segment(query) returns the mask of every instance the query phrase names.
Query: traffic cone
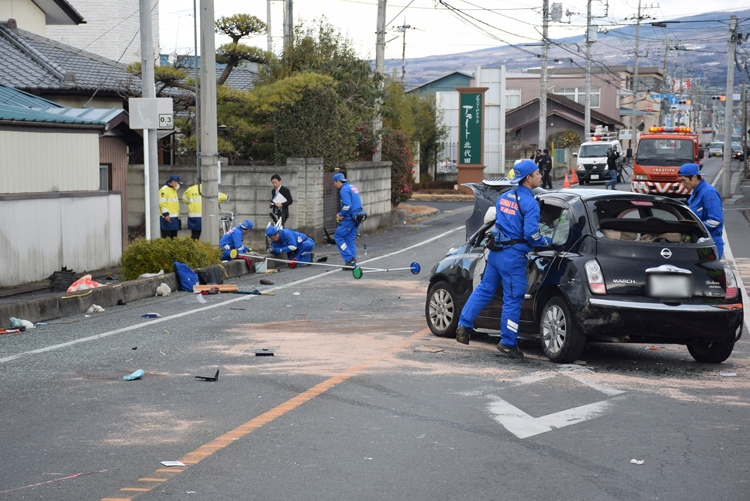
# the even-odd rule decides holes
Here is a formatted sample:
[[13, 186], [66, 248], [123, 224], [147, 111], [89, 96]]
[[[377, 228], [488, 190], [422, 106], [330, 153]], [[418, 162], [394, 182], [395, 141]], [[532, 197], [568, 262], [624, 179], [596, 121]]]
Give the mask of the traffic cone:
[[572, 169], [571, 184], [574, 185], [578, 185], [579, 183], [579, 181], [577, 177], [576, 170], [574, 169]]
[[570, 182], [569, 181], [568, 175], [566, 172], [564, 180], [563, 188], [570, 188], [571, 186]]

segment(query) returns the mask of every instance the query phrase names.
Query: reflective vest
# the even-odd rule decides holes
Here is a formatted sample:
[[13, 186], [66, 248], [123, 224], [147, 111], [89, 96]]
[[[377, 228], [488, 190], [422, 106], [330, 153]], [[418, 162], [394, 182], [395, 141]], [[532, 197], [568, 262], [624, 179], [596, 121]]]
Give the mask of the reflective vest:
[[[199, 192], [199, 186], [196, 184], [189, 187], [184, 193], [182, 197], [183, 202], [188, 205], [188, 218], [198, 218], [202, 217], [202, 198]], [[229, 197], [225, 194], [220, 192], [218, 198], [219, 203], [226, 201]], [[202, 184], [200, 188], [202, 192]]]
[[171, 218], [179, 218], [180, 209], [179, 206], [179, 200], [176, 189], [168, 185], [164, 185], [159, 192], [159, 207], [162, 217], [168, 216]]

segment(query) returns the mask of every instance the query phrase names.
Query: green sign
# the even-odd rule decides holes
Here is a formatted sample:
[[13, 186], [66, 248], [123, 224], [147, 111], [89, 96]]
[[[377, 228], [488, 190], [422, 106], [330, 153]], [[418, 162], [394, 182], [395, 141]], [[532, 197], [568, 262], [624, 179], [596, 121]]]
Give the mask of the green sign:
[[483, 93], [463, 93], [460, 98], [459, 121], [459, 150], [460, 158], [459, 163], [464, 164], [481, 164], [483, 160], [481, 156], [482, 127]]

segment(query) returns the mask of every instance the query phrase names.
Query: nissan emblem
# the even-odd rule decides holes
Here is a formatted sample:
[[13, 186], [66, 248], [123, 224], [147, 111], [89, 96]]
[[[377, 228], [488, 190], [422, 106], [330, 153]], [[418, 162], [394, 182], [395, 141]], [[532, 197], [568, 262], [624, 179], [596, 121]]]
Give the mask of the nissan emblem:
[[660, 253], [663, 258], [668, 259], [672, 256], [672, 253], [670, 249], [666, 248], [663, 248]]

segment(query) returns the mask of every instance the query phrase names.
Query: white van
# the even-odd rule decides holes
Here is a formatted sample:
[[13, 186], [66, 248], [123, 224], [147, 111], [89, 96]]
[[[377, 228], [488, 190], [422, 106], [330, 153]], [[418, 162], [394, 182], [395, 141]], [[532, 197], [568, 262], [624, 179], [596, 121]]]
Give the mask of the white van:
[[612, 137], [600, 136], [593, 136], [591, 141], [582, 143], [577, 154], [573, 155], [577, 157], [577, 177], [581, 185], [592, 183], [603, 183], [610, 179], [607, 164], [607, 154], [608, 150], [613, 149], [618, 152], [621, 157], [623, 154], [620, 142]]

